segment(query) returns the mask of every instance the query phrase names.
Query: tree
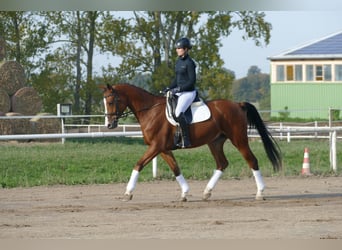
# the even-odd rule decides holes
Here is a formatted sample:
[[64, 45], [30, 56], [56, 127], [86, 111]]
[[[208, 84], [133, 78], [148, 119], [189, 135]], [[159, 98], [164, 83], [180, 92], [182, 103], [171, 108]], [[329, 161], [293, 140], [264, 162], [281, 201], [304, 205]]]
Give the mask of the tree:
[[[103, 50], [112, 51], [117, 55], [122, 56], [122, 64], [114, 70], [121, 76], [127, 76], [131, 77], [140, 72], [150, 72], [152, 76], [151, 88], [156, 92], [165, 87], [169, 84], [174, 74], [173, 70], [176, 55], [174, 49], [174, 45], [177, 39], [183, 36], [189, 37], [194, 44], [191, 54], [197, 63], [198, 79], [198, 85], [201, 92], [208, 93], [208, 98], [214, 98], [213, 91], [209, 90], [215, 88], [212, 83], [225, 83], [226, 89], [229, 89], [233, 79], [231, 74], [228, 74], [222, 70], [223, 61], [219, 53], [219, 48], [223, 45], [219, 42], [221, 37], [228, 36], [234, 28], [246, 31], [242, 39], [251, 39], [255, 41], [256, 45], [269, 44], [271, 25], [264, 20], [264, 13], [260, 12], [230, 12], [226, 11], [216, 12], [197, 12], [191, 11], [171, 12], [155, 11], [153, 12], [134, 12], [131, 19], [124, 21], [120, 20], [120, 26], [113, 29], [112, 20], [110, 19], [110, 24], [105, 24], [106, 30], [105, 34], [109, 38], [104, 40], [102, 47]], [[110, 37], [118, 37], [118, 33], [125, 35], [113, 42]], [[230, 97], [227, 91], [227, 97]]]
[[[54, 38], [54, 43], [59, 44], [59, 52], [64, 51], [60, 54], [65, 55], [65, 58], [60, 58], [65, 65], [73, 65], [73, 67], [68, 67], [72, 72], [75, 78], [68, 78], [73, 83], [69, 85], [74, 93], [73, 103], [74, 113], [89, 115], [92, 113], [92, 107], [94, 103], [93, 97], [97, 90], [93, 76], [93, 57], [96, 44], [101, 27], [101, 22], [98, 20], [102, 13], [97, 11], [88, 11], [84, 12], [80, 11], [63, 11], [61, 12], [49, 12], [45, 13], [45, 17], [50, 26], [50, 33]], [[80, 107], [83, 103], [83, 108]]]
[[26, 73], [28, 85], [31, 85], [30, 76], [40, 67], [40, 63], [38, 57], [48, 49], [49, 41], [50, 38], [47, 34], [48, 27], [39, 17], [38, 12], [10, 11], [8, 12], [0, 11], [0, 35], [5, 39], [6, 43], [7, 60], [14, 60], [22, 65]]
[[[195, 59], [197, 66], [198, 88], [203, 96], [208, 99], [219, 98], [230, 98], [232, 82], [235, 77], [233, 73], [223, 68], [223, 61], [219, 53], [221, 45], [220, 39], [230, 34], [232, 30], [237, 29], [245, 31], [242, 39], [253, 39], [256, 45], [268, 44], [270, 36], [271, 25], [264, 20], [264, 12], [231, 12], [227, 11], [213, 12], [177, 11], [179, 12], [165, 11], [131, 12], [131, 17], [116, 17], [116, 12], [88, 11], [56, 11], [54, 12], [0, 12], [0, 30], [3, 37], [9, 41], [9, 57], [18, 59], [26, 68], [32, 85], [36, 85], [43, 98], [43, 102], [49, 110], [56, 104], [57, 95], [62, 100], [67, 100], [73, 103], [73, 113], [78, 114], [91, 114], [94, 105], [98, 105], [101, 101], [101, 94], [96, 87], [97, 83], [113, 83], [122, 79], [133, 79], [135, 75], [147, 77], [140, 77], [139, 84], [156, 93], [168, 85], [174, 76], [174, 64], [176, 60], [174, 45], [177, 39], [184, 36], [189, 37], [194, 45], [190, 55]], [[120, 65], [116, 67], [109, 65], [103, 69], [103, 75], [94, 77], [93, 72], [93, 59], [95, 51], [102, 53], [110, 53], [114, 56], [119, 56], [122, 60]], [[52, 98], [51, 94], [53, 89], [56, 93]], [[141, 79], [147, 82], [142, 83]]]
[[217, 69], [213, 69], [208, 72], [203, 72], [204, 77], [201, 81], [202, 85], [201, 97], [206, 100], [207, 99], [232, 99], [232, 92], [231, 94], [232, 83], [235, 78], [235, 73], [227, 69], [223, 68], [222, 69], [216, 68]]
[[254, 65], [252, 66], [248, 69], [247, 77], [248, 76], [250, 76], [257, 75], [261, 73], [261, 69]]
[[87, 56], [86, 66], [87, 70], [86, 69], [87, 78], [86, 76], [85, 97], [85, 114], [91, 114], [91, 110], [93, 98], [93, 94], [96, 87], [94, 84], [92, 73], [93, 69], [93, 58], [94, 50], [96, 35], [96, 28], [97, 26], [96, 21], [99, 15], [100, 14], [96, 11], [88, 11], [90, 12], [86, 12], [85, 19], [87, 30], [89, 35], [88, 40], [88, 42], [86, 46], [84, 46]]
[[260, 108], [266, 109], [270, 107], [269, 101], [270, 91], [270, 79], [268, 74], [263, 74], [260, 69], [256, 66], [251, 66], [248, 71], [247, 76], [238, 80], [234, 82], [232, 90], [233, 94], [233, 99], [236, 101], [243, 101], [256, 102], [260, 103]]

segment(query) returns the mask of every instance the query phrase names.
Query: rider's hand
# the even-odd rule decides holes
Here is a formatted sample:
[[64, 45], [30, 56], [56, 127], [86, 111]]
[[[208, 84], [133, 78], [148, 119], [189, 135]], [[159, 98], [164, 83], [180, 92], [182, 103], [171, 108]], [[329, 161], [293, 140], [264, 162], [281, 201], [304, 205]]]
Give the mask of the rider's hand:
[[161, 91], [161, 93], [166, 94], [170, 89], [171, 88], [167, 87]]
[[177, 88], [174, 88], [170, 90], [172, 94], [175, 94], [180, 92], [180, 87], [175, 87]]

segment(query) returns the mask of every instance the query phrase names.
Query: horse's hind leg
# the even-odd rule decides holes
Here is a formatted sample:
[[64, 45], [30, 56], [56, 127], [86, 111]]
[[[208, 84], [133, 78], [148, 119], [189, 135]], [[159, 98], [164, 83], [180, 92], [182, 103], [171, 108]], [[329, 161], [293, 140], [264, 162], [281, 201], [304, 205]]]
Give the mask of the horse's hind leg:
[[216, 163], [216, 169], [214, 173], [208, 183], [203, 193], [203, 200], [208, 200], [211, 196], [212, 191], [216, 185], [224, 170], [228, 165], [228, 162], [224, 154], [223, 147], [224, 143], [226, 140], [226, 138], [222, 136], [213, 142], [209, 144], [208, 145], [211, 152], [215, 159]]
[[247, 134], [246, 136], [246, 140], [241, 141], [235, 144], [232, 140], [233, 143], [242, 155], [247, 162], [249, 166], [252, 171], [253, 175], [254, 176], [257, 188], [257, 193], [255, 198], [258, 200], [263, 200], [264, 198], [263, 193], [265, 186], [260, 170], [259, 171], [258, 161], [257, 159], [251, 150], [248, 143]]
[[264, 196], [263, 193], [265, 186], [260, 170], [256, 170], [252, 169], [253, 174], [256, 182], [257, 188], [256, 200], [264, 200]]
[[176, 178], [176, 179], [180, 186], [182, 191], [181, 196], [181, 201], [187, 201], [187, 195], [189, 191], [189, 186], [185, 179], [181, 173], [180, 169], [176, 161], [172, 152], [170, 151], [166, 151], [168, 152], [162, 152], [161, 154], [162, 158], [166, 161], [170, 168], [173, 172]]

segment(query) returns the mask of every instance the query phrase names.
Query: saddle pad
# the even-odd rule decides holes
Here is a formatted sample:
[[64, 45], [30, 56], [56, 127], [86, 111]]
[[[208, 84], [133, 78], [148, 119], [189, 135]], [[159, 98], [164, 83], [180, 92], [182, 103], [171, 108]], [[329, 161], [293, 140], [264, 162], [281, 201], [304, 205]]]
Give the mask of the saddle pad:
[[[193, 118], [191, 124], [192, 124], [208, 120], [211, 116], [211, 114], [210, 110], [206, 104], [202, 101], [198, 101], [200, 102], [196, 102], [192, 103], [191, 108], [191, 110]], [[175, 121], [170, 113], [169, 111], [168, 113], [168, 107], [166, 107], [165, 111], [167, 119], [171, 124], [175, 126], [179, 123]]]

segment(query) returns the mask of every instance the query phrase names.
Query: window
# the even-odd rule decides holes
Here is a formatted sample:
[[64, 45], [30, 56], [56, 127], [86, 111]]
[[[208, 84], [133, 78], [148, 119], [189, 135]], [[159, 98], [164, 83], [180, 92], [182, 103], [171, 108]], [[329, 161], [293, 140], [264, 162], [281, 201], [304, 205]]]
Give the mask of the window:
[[330, 64], [327, 64], [323, 65], [306, 65], [306, 81], [332, 81], [332, 67]]
[[313, 65], [306, 65], [306, 81], [313, 81], [314, 79], [313, 69]]
[[331, 65], [329, 64], [330, 65], [325, 65], [323, 66], [324, 76], [324, 81], [331, 81], [332, 79], [332, 74]]
[[276, 68], [276, 81], [302, 81], [303, 79], [303, 74], [302, 65], [277, 65]]
[[302, 81], [303, 79], [302, 65], [295, 65], [295, 80], [298, 81]]
[[322, 81], [323, 79], [323, 69], [322, 65], [316, 65], [315, 68], [315, 80], [318, 81]]
[[335, 81], [342, 81], [342, 66], [341, 64], [339, 65], [335, 65]]
[[294, 70], [293, 65], [287, 65], [286, 68], [286, 77], [287, 81], [293, 81], [294, 79]]
[[281, 82], [285, 81], [288, 82], [304, 82], [302, 81], [311, 82], [321, 82], [338, 81], [342, 81], [342, 64], [308, 64], [304, 65], [300, 64], [287, 64], [283, 65], [276, 65], [276, 81]]
[[284, 81], [285, 79], [284, 65], [277, 65], [276, 68], [276, 81]]

